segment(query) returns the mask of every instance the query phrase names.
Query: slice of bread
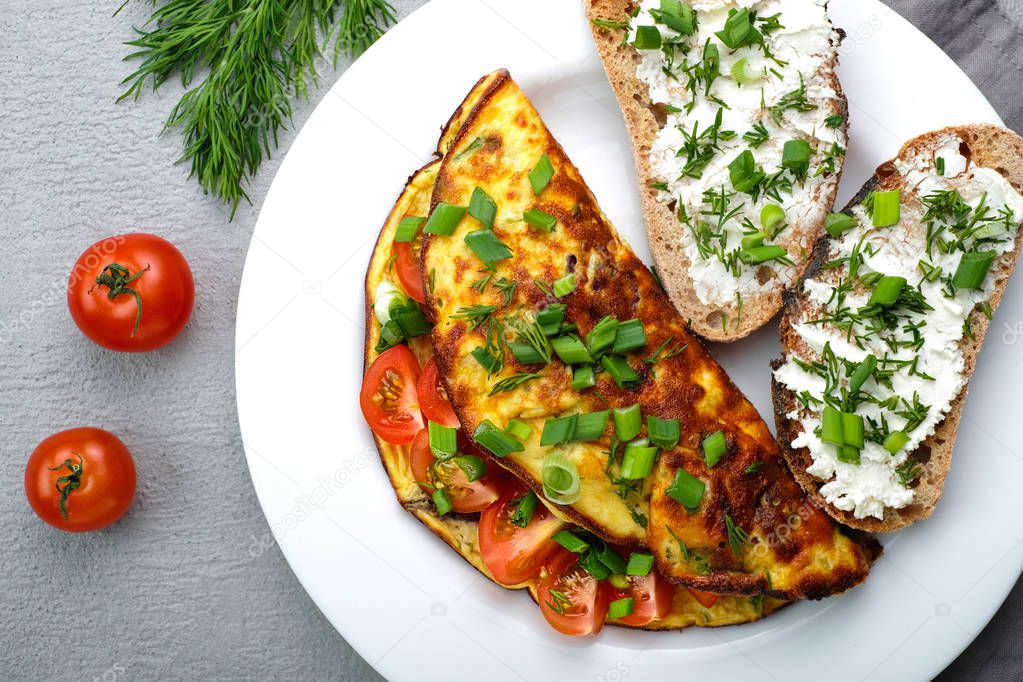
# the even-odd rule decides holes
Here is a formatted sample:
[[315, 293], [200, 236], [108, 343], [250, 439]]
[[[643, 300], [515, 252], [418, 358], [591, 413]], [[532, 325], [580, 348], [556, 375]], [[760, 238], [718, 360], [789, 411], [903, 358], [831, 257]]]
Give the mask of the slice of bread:
[[[673, 303], [695, 332], [708, 340], [728, 342], [742, 338], [769, 322], [782, 307], [784, 291], [797, 283], [808, 265], [813, 248], [823, 232], [824, 222], [834, 203], [842, 168], [842, 159], [838, 157], [835, 169], [812, 192], [812, 210], [790, 223], [780, 244], [786, 248], [795, 266], [785, 268], [784, 278], [779, 278], [764, 266], [744, 272], [743, 277], [750, 282], [755, 278], [759, 284], [754, 291], [743, 293], [741, 301], [704, 303], [697, 292], [690, 272], [692, 264], [683, 247], [682, 232], [687, 229], [679, 220], [676, 201], [666, 201], [662, 192], [650, 185], [665, 178], [656, 178], [651, 169], [650, 151], [666, 120], [664, 107], [651, 102], [647, 84], [637, 77], [637, 66], [642, 58], [638, 50], [623, 41], [627, 32], [620, 28], [608, 28], [608, 22], [628, 23], [639, 3], [634, 0], [585, 0], [586, 11], [600, 57], [623, 113], [631, 138], [649, 244], [660, 278]], [[835, 73], [839, 38], [834, 38], [830, 53], [817, 74], [806, 79], [834, 91], [836, 96], [814, 99], [822, 116], [843, 117], [836, 136], [843, 143], [847, 138], [847, 102]], [[762, 108], [759, 113], [766, 123], [767, 111]]]
[[[807, 447], [795, 449], [790, 446], [802, 430], [802, 423], [788, 417], [800, 408], [795, 395], [775, 378], [772, 389], [778, 437], [786, 460], [802, 487], [836, 520], [851, 527], [872, 532], [885, 532], [897, 530], [931, 515], [941, 495], [944, 481], [949, 470], [963, 404], [979, 351], [990, 322], [978, 304], [969, 317], [973, 340], [964, 335], [959, 344], [964, 360], [965, 383], [931, 436], [926, 439], [908, 456], [922, 468], [922, 472], [913, 484], [914, 498], [909, 505], [898, 509], [886, 508], [882, 519], [872, 517], [856, 518], [853, 513], [836, 508], [821, 495], [820, 489], [826, 482], [806, 472], [813, 460]], [[1003, 176], [1019, 192], [1023, 192], [1023, 139], [1011, 131], [992, 125], [983, 124], [952, 127], [926, 134], [905, 143], [896, 159], [881, 165], [845, 210], [850, 210], [874, 191], [902, 189], [904, 204], [919, 198], [896, 168], [895, 161], [906, 161], [921, 154], [932, 155], [953, 136], [961, 140], [960, 152], [972, 166], [993, 169]], [[786, 356], [793, 352], [805, 360], [816, 356], [794, 329], [808, 306], [807, 295], [802, 289], [789, 295], [781, 323], [781, 340]], [[992, 311], [997, 308], [1016, 263], [1016, 258], [1023, 244], [1023, 230], [1017, 230], [1015, 248], [997, 257], [987, 277], [994, 278], [995, 288], [988, 301]], [[821, 239], [806, 277], [813, 278], [829, 260], [833, 239]], [[772, 363], [777, 370], [783, 361]], [[836, 272], [848, 271], [844, 266]]]

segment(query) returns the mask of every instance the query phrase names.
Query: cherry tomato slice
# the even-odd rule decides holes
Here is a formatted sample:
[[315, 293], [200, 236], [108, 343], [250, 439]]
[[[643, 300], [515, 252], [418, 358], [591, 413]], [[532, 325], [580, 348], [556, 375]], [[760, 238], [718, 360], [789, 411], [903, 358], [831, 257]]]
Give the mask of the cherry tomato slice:
[[686, 589], [690, 594], [697, 601], [703, 606], [708, 609], [714, 606], [720, 598], [720, 594], [717, 594], [703, 591], [688, 587]]
[[498, 501], [482, 512], [479, 527], [479, 545], [483, 562], [497, 581], [506, 585], [516, 585], [524, 583], [537, 577], [545, 561], [561, 547], [550, 538], [566, 525], [554, 516], [542, 503], [538, 503], [532, 518], [525, 529], [514, 524], [510, 520], [517, 508], [516, 501], [526, 493], [526, 489], [517, 482], [505, 490]]
[[412, 298], [420, 303], [425, 303], [426, 299], [420, 267], [420, 258], [412, 242], [395, 242], [393, 249], [395, 259], [394, 266], [403, 289]]
[[563, 549], [548, 561], [538, 588], [538, 599], [542, 613], [550, 625], [563, 634], [574, 636], [594, 635], [600, 632], [607, 617], [608, 605], [608, 591], [602, 588], [599, 582], [579, 565], [579, 555]]
[[[430, 449], [428, 430], [424, 428], [413, 440], [411, 448], [411, 467], [416, 480], [427, 493], [432, 493], [435, 488], [441, 486], [447, 491], [452, 503], [453, 511], [460, 513], [473, 513], [480, 512], [492, 505], [499, 497], [497, 485], [491, 480], [488, 474], [473, 482], [469, 482], [463, 469], [454, 461], [438, 462]], [[496, 465], [488, 462], [488, 470]]]
[[416, 389], [420, 374], [419, 362], [408, 346], [398, 345], [380, 354], [366, 372], [360, 395], [360, 404], [365, 419], [376, 435], [387, 442], [398, 445], [408, 445], [425, 425], [419, 407]]
[[439, 372], [436, 360], [432, 357], [425, 366], [420, 377], [417, 390], [422, 411], [424, 415], [429, 421], [449, 427], [457, 428], [461, 425], [440, 382]]
[[633, 601], [633, 612], [628, 616], [618, 619], [614, 621], [628, 625], [640, 627], [661, 619], [671, 612], [675, 591], [675, 587], [660, 575], [654, 568], [647, 576], [626, 576], [630, 583], [628, 588], [616, 588], [607, 583], [610, 592], [609, 601], [632, 597]]

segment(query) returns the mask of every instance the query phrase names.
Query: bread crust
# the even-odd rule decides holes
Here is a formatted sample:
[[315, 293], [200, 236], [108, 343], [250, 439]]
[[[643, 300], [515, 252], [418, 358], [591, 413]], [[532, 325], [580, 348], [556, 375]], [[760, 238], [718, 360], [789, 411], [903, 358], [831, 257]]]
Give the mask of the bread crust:
[[[934, 432], [909, 456], [924, 468], [916, 483], [914, 502], [903, 509], [887, 509], [883, 520], [870, 517], [861, 519], [828, 503], [819, 492], [825, 482], [807, 473], [807, 468], [814, 462], [807, 448], [793, 449], [790, 445], [801, 431], [801, 424], [785, 416], [797, 407], [796, 395], [772, 377], [772, 395], [778, 438], [785, 458], [798, 482], [819, 506], [839, 522], [853, 528], [871, 532], [888, 532], [898, 530], [930, 516], [940, 499], [944, 483], [951, 466], [953, 450], [964, 403], [980, 349], [991, 322], [976, 308], [969, 317], [974, 340], [964, 336], [959, 345], [965, 359], [964, 375], [967, 381]], [[943, 139], [956, 134], [962, 141], [971, 164], [994, 169], [1003, 175], [1017, 191], [1023, 192], [1023, 138], [1004, 128], [988, 124], [975, 124], [949, 127], [922, 135], [907, 142], [894, 160], [882, 164], [847, 206], [846, 211], [862, 202], [871, 191], [895, 189], [903, 184], [893, 165], [895, 160], [908, 158], [921, 151], [936, 150]], [[1023, 242], [1023, 230], [1018, 230], [1014, 250], [1001, 255], [992, 267], [996, 284], [989, 303], [993, 312], [997, 309], [1013, 271]], [[780, 325], [782, 348], [787, 353], [804, 347], [794, 328], [802, 304], [801, 287], [788, 296]], [[819, 242], [804, 279], [814, 276], [826, 259], [831, 239], [826, 237]], [[775, 359], [771, 368], [777, 368], [784, 361]]]

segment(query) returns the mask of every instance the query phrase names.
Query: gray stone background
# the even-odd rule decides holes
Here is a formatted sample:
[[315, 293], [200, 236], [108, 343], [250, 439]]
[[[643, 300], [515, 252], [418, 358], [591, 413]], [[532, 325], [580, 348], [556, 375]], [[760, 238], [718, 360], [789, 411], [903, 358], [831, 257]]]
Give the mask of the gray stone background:
[[[248, 548], [268, 531], [244, 464], [236, 417], [233, 376], [234, 316], [245, 251], [264, 195], [294, 136], [337, 74], [325, 69], [323, 89], [297, 108], [294, 123], [250, 190], [255, 205], [242, 207], [233, 223], [222, 206], [204, 196], [175, 161], [181, 151], [178, 134], [159, 135], [161, 124], [179, 93], [174, 84], [133, 104], [115, 105], [132, 26], [148, 17], [149, 3], [133, 2], [116, 18], [110, 16], [118, 4], [64, 0], [2, 0], [0, 16], [0, 235], [0, 451], [0, 679], [380, 679], [335, 632], [306, 595], [275, 547], [253, 559]], [[197, 307], [184, 337], [164, 350], [138, 357], [106, 352], [82, 338], [67, 314], [62, 288], [76, 254], [100, 237], [142, 228], [163, 234], [176, 243], [190, 261], [197, 281]], [[25, 460], [38, 441], [55, 430], [87, 423], [117, 432], [137, 457], [139, 492], [132, 512], [112, 530], [80, 536], [59, 533], [37, 521], [24, 499], [22, 478]], [[1023, 130], [1021, 0], [885, 0], [939, 43], [971, 75], [1013, 129]], [[1023, 616], [1023, 590], [1018, 585], [991, 624], [940, 679], [1002, 680], [1023, 678], [1023, 654], [1018, 626]], [[394, 3], [403, 17], [424, 0], [398, 0]]]

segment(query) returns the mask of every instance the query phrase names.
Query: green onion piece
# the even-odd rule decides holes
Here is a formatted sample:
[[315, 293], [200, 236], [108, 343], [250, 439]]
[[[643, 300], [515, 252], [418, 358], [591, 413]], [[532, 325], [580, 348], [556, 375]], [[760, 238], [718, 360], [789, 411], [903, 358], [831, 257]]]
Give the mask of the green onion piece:
[[935, 163], [936, 169], [938, 176], [944, 176], [945, 172], [945, 159], [942, 157], [937, 157]]
[[492, 355], [486, 348], [481, 346], [474, 349], [471, 353], [472, 357], [485, 369], [487, 370], [488, 374], [493, 374], [497, 372], [501, 369], [502, 365], [501, 361]]
[[534, 208], [524, 213], [523, 220], [528, 224], [547, 233], [552, 232], [557, 223], [557, 218], [543, 211]]
[[636, 30], [636, 35], [632, 45], [638, 49], [643, 50], [661, 49], [661, 35], [659, 29], [654, 26], [638, 26]]
[[732, 50], [762, 42], [764, 37], [754, 28], [750, 10], [745, 9], [731, 9], [723, 30], [716, 33], [717, 37]]
[[705, 485], [702, 480], [691, 475], [683, 469], [677, 469], [673, 483], [666, 491], [667, 495], [684, 507], [691, 513], [698, 510], [705, 492]]
[[762, 75], [758, 73], [747, 71], [748, 62], [748, 58], [742, 58], [733, 63], [731, 70], [731, 77], [740, 87], [744, 85], [755, 83], [761, 81]]
[[536, 319], [544, 334], [549, 337], [553, 336], [558, 333], [564, 320], [567, 306], [563, 304], [554, 304], [539, 312]]
[[614, 353], [625, 353], [645, 347], [647, 342], [644, 329], [642, 323], [639, 319], [632, 319], [620, 323], [617, 328], [617, 333], [615, 337], [613, 349]]
[[709, 40], [705, 44], [702, 59], [704, 78], [708, 80], [716, 78], [720, 73], [720, 52], [718, 46]]
[[683, 4], [680, 0], [661, 0], [660, 11], [653, 11], [655, 20], [669, 27], [682, 35], [690, 35], [694, 33], [696, 28], [694, 11], [687, 5]]
[[766, 245], [740, 251], [739, 257], [744, 263], [751, 264], [758, 264], [773, 260], [787, 257], [787, 252], [783, 247], [775, 245]]
[[485, 420], [477, 427], [472, 438], [481, 446], [497, 457], [501, 458], [513, 453], [523, 451], [524, 447], [522, 443], [498, 428], [490, 420]]
[[439, 235], [452, 235], [468, 210], [466, 207], [452, 205], [444, 202], [440, 202], [428, 219], [424, 228], [424, 233]]
[[634, 605], [634, 598], [628, 597], [615, 600], [611, 602], [608, 607], [608, 620], [616, 620], [627, 617], [633, 613]]
[[772, 234], [776, 232], [775, 228], [779, 226], [785, 222], [786, 218], [784, 210], [780, 205], [774, 204], [766, 204], [761, 211], [760, 217], [761, 225], [766, 232]]
[[451, 460], [460, 467], [465, 474], [469, 483], [474, 482], [480, 479], [486, 472], [486, 463], [481, 457], [474, 455], [461, 455]]
[[529, 424], [517, 419], [512, 419], [505, 428], [505, 432], [517, 440], [524, 443], [525, 441], [529, 439], [533, 432], [533, 428]]
[[521, 528], [526, 528], [532, 519], [538, 503], [538, 499], [536, 495], [533, 491], [529, 491], [520, 499], [517, 506], [510, 519], [512, 524]]
[[852, 413], [842, 412], [842, 430], [844, 445], [849, 445], [854, 447], [858, 450], [864, 448], [864, 421], [862, 416]]
[[639, 553], [634, 552], [630, 554], [626, 570], [626, 574], [632, 576], [645, 576], [649, 574], [653, 567], [654, 563], [654, 558], [651, 554]]
[[985, 239], [1004, 235], [1006, 231], [1006, 224], [1003, 222], [991, 222], [976, 229], [976, 230], [971, 233], [975, 240]]
[[529, 180], [535, 194], [540, 195], [550, 182], [554, 175], [554, 169], [548, 156], [545, 152], [529, 174]]
[[846, 444], [838, 448], [837, 455], [837, 459], [842, 462], [859, 465], [861, 463], [860, 450], [854, 446]]
[[741, 241], [741, 246], [742, 250], [750, 250], [762, 246], [764, 241], [768, 236], [765, 232], [759, 231], [758, 232], [744, 236]]
[[595, 544], [594, 549], [594, 554], [609, 570], [611, 574], [616, 574], [620, 575], [625, 573], [627, 565], [624, 559], [612, 548], [606, 542], [600, 542]]
[[953, 286], [962, 289], [977, 289], [982, 287], [985, 278], [997, 254], [993, 251], [976, 251], [963, 254], [952, 279]]
[[577, 501], [581, 495], [581, 485], [578, 472], [574, 463], [563, 455], [559, 453], [551, 453], [545, 458], [541, 471], [544, 493], [547, 498], [556, 504], [569, 505]]
[[894, 191], [876, 192], [872, 193], [872, 222], [875, 227], [889, 227], [898, 223], [901, 217], [901, 190], [892, 190]]
[[573, 368], [573, 377], [571, 383], [571, 388], [576, 391], [580, 391], [596, 386], [595, 374], [592, 366], [588, 365], [584, 365]]
[[598, 581], [608, 579], [611, 575], [611, 571], [600, 561], [595, 552], [590, 551], [581, 555], [578, 564]]
[[615, 344], [616, 338], [616, 334], [619, 328], [619, 323], [614, 317], [606, 316], [599, 321], [591, 330], [587, 336], [586, 341], [586, 345], [591, 356], [595, 358], [598, 357], [605, 351]]
[[518, 362], [525, 364], [535, 364], [546, 363], [547, 359], [543, 354], [538, 351], [536, 347], [528, 343], [518, 342], [507, 342], [508, 347]]
[[625, 359], [619, 356], [606, 356], [601, 359], [601, 363], [604, 368], [611, 376], [619, 388], [632, 388], [640, 383], [640, 376], [630, 367]]
[[417, 302], [410, 299], [403, 304], [391, 306], [389, 313], [392, 321], [398, 325], [406, 338], [413, 338], [431, 333], [432, 327], [423, 314]]
[[823, 442], [832, 444], [841, 447], [845, 443], [843, 435], [841, 411], [827, 404], [823, 409], [822, 418], [822, 428], [821, 437]]
[[491, 229], [472, 231], [465, 236], [464, 241], [481, 261], [488, 267], [492, 267], [495, 262], [511, 258], [513, 254], [512, 250], [502, 242]]
[[858, 225], [858, 221], [853, 217], [843, 213], [832, 213], [827, 216], [825, 223], [825, 229], [831, 236], [837, 238], [847, 231], [852, 229]]
[[615, 408], [613, 411], [613, 417], [617, 438], [622, 441], [628, 441], [636, 437], [642, 429], [641, 408], [638, 403], [626, 408]]
[[543, 447], [571, 442], [574, 438], [579, 414], [575, 414], [565, 417], [549, 419], [544, 423], [540, 444]]
[[702, 447], [705, 463], [709, 469], [717, 464], [727, 452], [727, 442], [723, 431], [717, 431], [704, 439], [702, 443]]
[[626, 444], [620, 469], [620, 474], [623, 479], [630, 480], [643, 479], [652, 472], [655, 459], [658, 451], [658, 447], [652, 447], [647, 439], [640, 439]]
[[557, 337], [551, 340], [551, 345], [558, 356], [564, 363], [569, 365], [587, 363], [593, 361], [584, 344], [577, 336], [568, 334]]
[[680, 437], [680, 425], [679, 420], [674, 418], [664, 419], [652, 416], [647, 416], [647, 428], [649, 440], [654, 444], [664, 450], [671, 450], [678, 444]]
[[432, 451], [439, 459], [447, 459], [457, 454], [457, 429], [444, 426], [430, 421], [428, 424], [429, 444]]
[[783, 146], [782, 168], [793, 171], [797, 178], [804, 178], [808, 172], [809, 168], [810, 160], [813, 154], [813, 148], [804, 140], [787, 140]]
[[591, 545], [571, 531], [567, 530], [563, 530], [556, 533], [552, 538], [557, 543], [569, 551], [580, 554], [587, 551]]
[[569, 274], [553, 282], [552, 287], [554, 294], [557, 298], [561, 298], [575, 291], [576, 287], [575, 277], [574, 274]]
[[734, 159], [729, 165], [730, 180], [735, 190], [739, 192], [750, 193], [758, 186], [765, 176], [764, 170], [756, 168], [756, 161], [752, 151], [747, 149]]
[[894, 431], [887, 435], [883, 443], [883, 447], [890, 453], [894, 455], [903, 449], [910, 440], [910, 436], [904, 432], [900, 431]]
[[382, 326], [380, 332], [380, 338], [375, 348], [378, 353], [400, 344], [406, 340], [404, 333], [399, 324], [392, 319]]
[[830, 129], [836, 129], [840, 127], [845, 121], [845, 117], [843, 115], [836, 114], [829, 116], [825, 119], [825, 126]]
[[432, 495], [432, 499], [439, 515], [444, 516], [452, 510], [453, 506], [449, 495], [445, 489], [435, 489]]
[[884, 307], [890, 306], [894, 304], [905, 287], [908, 281], [905, 278], [897, 276], [883, 276], [877, 283], [868, 301], [868, 306], [878, 305]]
[[877, 365], [877, 358], [873, 355], [868, 355], [857, 367], [850, 378], [849, 387], [850, 393], [854, 395], [858, 393], [867, 379], [871, 377], [876, 369]]
[[395, 233], [394, 242], [399, 243], [409, 243], [414, 241], [418, 234], [419, 229], [426, 220], [424, 217], [417, 217], [407, 216], [401, 220]]
[[492, 228], [496, 217], [497, 205], [493, 198], [488, 195], [482, 188], [476, 187], [471, 196], [468, 211], [469, 215], [476, 219], [487, 228]]
[[597, 412], [579, 414], [572, 440], [582, 442], [599, 440], [603, 435], [608, 422], [610, 413], [608, 410]]

